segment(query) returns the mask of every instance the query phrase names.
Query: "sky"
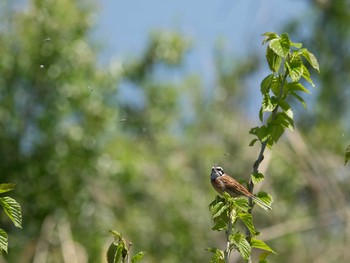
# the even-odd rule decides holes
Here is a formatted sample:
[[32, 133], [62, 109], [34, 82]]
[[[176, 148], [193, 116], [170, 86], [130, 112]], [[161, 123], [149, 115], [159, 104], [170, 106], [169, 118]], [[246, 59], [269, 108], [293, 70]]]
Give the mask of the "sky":
[[144, 47], [150, 32], [161, 29], [180, 31], [190, 38], [194, 44], [190, 62], [193, 68], [201, 72], [209, 73], [212, 63], [212, 54], [215, 43], [220, 39], [224, 39], [232, 50], [239, 54], [243, 54], [254, 48], [260, 47], [262, 33], [269, 31], [274, 31], [278, 33], [284, 23], [289, 20], [304, 15], [308, 5], [306, 0], [226, 0], [204, 1], [197, 0], [187, 1], [180, 0], [174, 1], [150, 0], [100, 0], [96, 31], [98, 37], [104, 44], [104, 50], [101, 57], [106, 63], [111, 58], [123, 58], [139, 53]]
[[[98, 1], [97, 22], [95, 35], [99, 41], [103, 43], [101, 58], [102, 63], [108, 63], [115, 59], [124, 60], [141, 53], [146, 44], [150, 33], [156, 30], [176, 30], [190, 38], [193, 45], [191, 51], [186, 57], [184, 73], [202, 75], [205, 83], [209, 88], [215, 81], [215, 73], [213, 51], [218, 40], [224, 40], [229, 51], [236, 55], [243, 55], [254, 49], [261, 49], [260, 55], [265, 56], [265, 48], [261, 44], [262, 39], [261, 35], [265, 32], [272, 31], [279, 33], [287, 21], [304, 16], [307, 12], [309, 7], [306, 0], [226, 0], [204, 1], [197, 0], [187, 1], [179, 0], [175, 1], [149, 0], [102, 0]], [[133, 87], [120, 87], [120, 92], [125, 100], [141, 98], [135, 93], [130, 96]], [[250, 116], [257, 111], [255, 105], [260, 104], [258, 91], [251, 106], [248, 110]], [[268, 69], [251, 80], [252, 84], [259, 83], [264, 78], [268, 71]]]

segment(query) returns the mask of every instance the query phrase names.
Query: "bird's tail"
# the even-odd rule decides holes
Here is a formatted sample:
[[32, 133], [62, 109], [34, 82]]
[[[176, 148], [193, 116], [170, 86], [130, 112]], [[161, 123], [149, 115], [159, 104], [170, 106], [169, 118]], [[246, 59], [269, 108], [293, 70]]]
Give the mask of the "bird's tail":
[[270, 205], [269, 207], [269, 205], [265, 203], [257, 197], [253, 195], [250, 197], [261, 207], [266, 210], [268, 210], [266, 209], [270, 210], [272, 209]]

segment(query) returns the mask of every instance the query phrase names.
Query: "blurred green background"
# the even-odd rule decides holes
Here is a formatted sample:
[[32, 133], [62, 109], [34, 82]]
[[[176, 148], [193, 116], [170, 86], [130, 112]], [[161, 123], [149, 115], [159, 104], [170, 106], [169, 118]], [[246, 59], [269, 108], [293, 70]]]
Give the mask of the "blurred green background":
[[[203, 249], [214, 246], [224, 246], [223, 234], [212, 232], [208, 205], [215, 196], [209, 181], [210, 167], [218, 163], [239, 180], [247, 180], [259, 148], [247, 146], [251, 139], [248, 133], [250, 127], [257, 125], [257, 110], [252, 117], [251, 109], [260, 108], [255, 103], [264, 71], [268, 68], [262, 58], [264, 49], [254, 50], [243, 56], [231, 51], [221, 42], [213, 46], [213, 83], [208, 87], [206, 77], [183, 70], [188, 55], [196, 46], [196, 40], [178, 31], [162, 30], [151, 33], [140, 52], [127, 59], [113, 59], [106, 66], [100, 63], [101, 42], [93, 34], [93, 15], [97, 4], [86, 1], [60, 0], [31, 0], [22, 8], [13, 8], [12, 4], [1, 3], [0, 50], [0, 141], [1, 182], [12, 182], [17, 184], [11, 195], [21, 204], [23, 212], [23, 229], [15, 229], [2, 212], [0, 225], [9, 233], [9, 255], [1, 255], [0, 262], [105, 262], [105, 253], [112, 239], [107, 230], [114, 229], [122, 232], [126, 239], [133, 242], [133, 251], [146, 250], [145, 262], [208, 262], [211, 255]], [[319, 58], [321, 74], [314, 76], [317, 87], [309, 97], [307, 110], [295, 107], [297, 130], [288, 133], [265, 157], [262, 167], [267, 179], [260, 186], [274, 197], [273, 210], [268, 213], [256, 208], [255, 222], [265, 241], [279, 254], [270, 257], [271, 262], [348, 262], [350, 255], [349, 165], [343, 167], [343, 157], [350, 140], [350, 69], [350, 2], [345, 0], [331, 1], [309, 1], [310, 9], [297, 19], [289, 20], [281, 26], [291, 37], [292, 41], [301, 42]], [[243, 262], [238, 256], [232, 262]], [[258, 44], [262, 39], [254, 39]]]

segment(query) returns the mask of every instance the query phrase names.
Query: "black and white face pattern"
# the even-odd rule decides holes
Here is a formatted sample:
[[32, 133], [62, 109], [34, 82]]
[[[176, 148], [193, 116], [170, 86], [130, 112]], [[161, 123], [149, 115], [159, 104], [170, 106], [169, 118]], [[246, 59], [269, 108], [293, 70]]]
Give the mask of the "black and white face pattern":
[[218, 166], [214, 166], [213, 168], [212, 166], [211, 175], [211, 181], [213, 181], [218, 177], [224, 175], [224, 171], [222, 167]]

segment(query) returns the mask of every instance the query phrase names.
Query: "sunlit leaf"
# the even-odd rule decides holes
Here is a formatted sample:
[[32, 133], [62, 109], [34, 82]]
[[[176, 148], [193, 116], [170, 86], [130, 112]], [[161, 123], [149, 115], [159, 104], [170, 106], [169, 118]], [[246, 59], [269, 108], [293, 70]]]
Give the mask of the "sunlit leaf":
[[22, 223], [22, 219], [21, 208], [19, 204], [13, 198], [9, 197], [4, 197], [0, 198], [0, 203], [3, 207], [6, 213], [14, 224], [17, 227], [21, 228]]
[[11, 183], [4, 183], [0, 184], [0, 194], [3, 193], [13, 190], [15, 186], [15, 184]]
[[315, 86], [311, 78], [309, 70], [308, 70], [304, 64], [302, 65], [303, 71], [302, 77], [312, 85], [312, 87], [316, 87]]
[[251, 247], [247, 240], [246, 241], [245, 235], [239, 232], [236, 233], [231, 235], [230, 238], [230, 242], [234, 244], [240, 253], [244, 260], [246, 260], [250, 257], [251, 251]]
[[263, 45], [269, 41], [273, 39], [278, 38], [278, 35], [274, 32], [267, 32], [261, 35], [266, 37], [264, 39], [262, 42]]
[[278, 254], [270, 248], [266, 243], [261, 240], [254, 238], [252, 238], [251, 241], [251, 247], [257, 248], [263, 250], [276, 254]]
[[245, 225], [249, 230], [252, 235], [256, 235], [256, 231], [255, 227], [253, 223], [253, 218], [251, 214], [249, 213], [238, 213], [238, 216]]
[[273, 78], [274, 80], [274, 76], [275, 75], [271, 74], [266, 77], [265, 77], [261, 83], [260, 88], [261, 86], [261, 93], [264, 94], [269, 92], [272, 82]]
[[271, 206], [272, 202], [273, 204], [273, 199], [271, 195], [270, 195], [265, 192], [261, 191], [262, 192], [259, 192], [256, 196], [262, 201], [266, 204], [270, 206]]
[[266, 57], [270, 70], [274, 72], [278, 72], [279, 69], [283, 58], [278, 55], [268, 46], [266, 50]]
[[132, 257], [131, 262], [134, 263], [138, 262], [139, 261], [144, 257], [145, 253], [145, 252], [142, 251], [138, 253]]
[[303, 48], [302, 50], [301, 48], [302, 54], [307, 61], [309, 62], [311, 66], [319, 72], [320, 72], [319, 67], [318, 61], [317, 61], [316, 57], [312, 53], [307, 50], [308, 49]]
[[256, 172], [257, 173], [252, 173], [251, 175], [252, 181], [254, 185], [259, 183], [260, 182], [264, 180], [264, 175], [262, 173]]
[[8, 248], [8, 236], [6, 232], [2, 229], [0, 227], [0, 254], [1, 252], [1, 251], [5, 251], [7, 254]]

